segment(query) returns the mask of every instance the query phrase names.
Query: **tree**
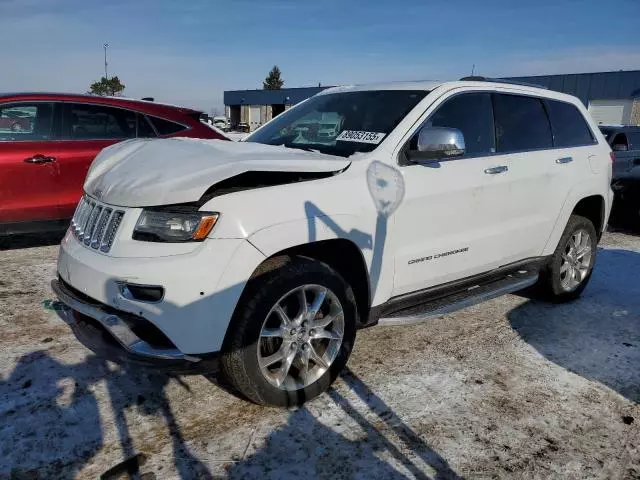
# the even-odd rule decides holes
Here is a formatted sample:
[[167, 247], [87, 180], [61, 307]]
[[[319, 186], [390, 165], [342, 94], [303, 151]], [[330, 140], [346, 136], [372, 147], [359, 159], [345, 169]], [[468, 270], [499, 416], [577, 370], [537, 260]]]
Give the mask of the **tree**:
[[102, 77], [100, 81], [95, 82], [90, 85], [90, 89], [89, 93], [91, 94], [103, 96], [109, 95], [114, 96], [122, 94], [126, 86], [119, 80], [118, 75], [110, 78]]
[[265, 79], [263, 83], [263, 89], [270, 90], [277, 90], [281, 89], [284, 84], [284, 80], [282, 80], [280, 70], [278, 66], [274, 66], [271, 70], [268, 75]]

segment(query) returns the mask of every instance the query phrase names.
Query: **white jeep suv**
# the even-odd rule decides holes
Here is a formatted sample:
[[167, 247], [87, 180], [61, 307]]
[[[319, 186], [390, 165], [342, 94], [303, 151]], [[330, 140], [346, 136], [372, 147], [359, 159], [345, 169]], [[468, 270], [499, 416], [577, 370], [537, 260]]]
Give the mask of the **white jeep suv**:
[[[454, 82], [339, 87], [326, 90], [282, 114], [240, 142], [181, 139], [132, 140], [104, 149], [92, 164], [84, 186], [85, 191], [60, 250], [54, 291], [73, 314], [75, 333], [87, 346], [116, 360], [127, 359], [169, 368], [214, 366], [238, 391], [255, 402], [281, 406], [301, 403], [323, 392], [346, 365], [358, 327], [411, 324], [507, 293], [536, 285], [556, 302], [577, 298], [588, 283], [595, 261], [597, 243], [605, 227], [612, 202], [610, 148], [580, 102], [574, 97], [525, 85], [466, 80]], [[341, 129], [331, 138], [316, 139], [325, 117], [337, 119]]]

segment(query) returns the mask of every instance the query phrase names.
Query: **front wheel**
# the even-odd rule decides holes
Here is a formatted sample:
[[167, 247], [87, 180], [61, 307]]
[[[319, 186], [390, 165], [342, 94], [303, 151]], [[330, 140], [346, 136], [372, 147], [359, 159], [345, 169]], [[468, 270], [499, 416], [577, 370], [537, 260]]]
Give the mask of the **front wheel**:
[[270, 263], [278, 266], [254, 277], [250, 280], [234, 314], [223, 348], [221, 363], [223, 376], [241, 393], [256, 403], [278, 406], [298, 405], [324, 392], [345, 366], [355, 339], [355, 328], [358, 313], [352, 290], [337, 272], [324, 263], [301, 257], [273, 259]]
[[597, 247], [597, 235], [593, 223], [587, 218], [572, 214], [542, 280], [547, 293], [554, 302], [563, 302], [572, 300], [579, 297], [588, 284], [595, 264]]

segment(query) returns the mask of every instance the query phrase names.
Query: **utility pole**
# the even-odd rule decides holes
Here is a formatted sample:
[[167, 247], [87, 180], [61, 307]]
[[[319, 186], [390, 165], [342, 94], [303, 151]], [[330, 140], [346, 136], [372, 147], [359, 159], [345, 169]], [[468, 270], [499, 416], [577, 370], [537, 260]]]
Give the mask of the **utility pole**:
[[475, 68], [475, 64], [473, 64], [472, 67], [471, 76], [474, 76]]
[[108, 67], [107, 58], [107, 49], [109, 46], [108, 42], [103, 44], [104, 52], [104, 61], [105, 75], [105, 79], [109, 80], [108, 79], [108, 72], [107, 65]]

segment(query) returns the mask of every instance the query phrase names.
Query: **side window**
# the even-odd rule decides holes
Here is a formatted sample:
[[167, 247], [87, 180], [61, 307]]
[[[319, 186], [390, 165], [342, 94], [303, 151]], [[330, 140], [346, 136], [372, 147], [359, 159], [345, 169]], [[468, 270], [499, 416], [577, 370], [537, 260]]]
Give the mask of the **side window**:
[[15, 103], [11, 104], [0, 105], [0, 142], [5, 141], [36, 141], [51, 140], [53, 137], [52, 133], [54, 108], [52, 103]]
[[146, 116], [142, 114], [138, 113], [137, 116], [137, 137], [141, 138], [156, 137], [156, 135], [151, 126]]
[[628, 151], [629, 147], [626, 134], [624, 133], [617, 133], [611, 143], [612, 150], [617, 151]]
[[574, 105], [564, 102], [551, 100], [547, 100], [554, 138], [554, 145], [558, 147], [567, 147], [593, 144], [595, 140], [589, 127], [579, 110]]
[[186, 130], [187, 127], [183, 125], [163, 119], [156, 117], [148, 116], [147, 118], [151, 121], [159, 135], [160, 136], [170, 135]]
[[67, 104], [66, 126], [66, 137], [70, 139], [115, 139], [136, 138], [136, 131], [137, 113], [129, 110], [99, 105], [81, 104]]
[[430, 126], [455, 128], [461, 131], [464, 137], [467, 155], [474, 155], [495, 152], [495, 140], [492, 107], [490, 93], [469, 93], [455, 96], [444, 103], [430, 116], [425, 125]]
[[507, 152], [551, 148], [553, 144], [550, 125], [542, 102], [539, 98], [525, 96], [505, 94], [494, 94], [494, 107], [497, 147], [498, 152]]
[[634, 132], [629, 132], [628, 134], [628, 138], [630, 145], [628, 146], [629, 150], [640, 150], [640, 131], [636, 131]]

